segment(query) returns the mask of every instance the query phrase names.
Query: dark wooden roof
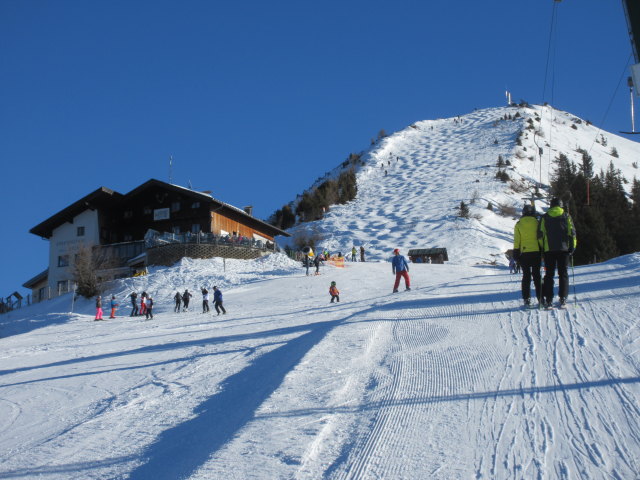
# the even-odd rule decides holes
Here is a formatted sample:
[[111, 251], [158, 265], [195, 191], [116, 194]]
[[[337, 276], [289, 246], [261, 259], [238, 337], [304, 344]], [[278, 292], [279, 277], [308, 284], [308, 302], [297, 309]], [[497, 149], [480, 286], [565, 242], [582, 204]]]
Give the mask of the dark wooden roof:
[[155, 179], [151, 179], [124, 195], [105, 187], [101, 187], [55, 214], [31, 229], [29, 232], [44, 238], [51, 238], [54, 229], [65, 223], [73, 220], [73, 218], [87, 209], [110, 207], [115, 207], [120, 203], [130, 199], [150, 188], [159, 187], [191, 197], [210, 204], [212, 209], [218, 211], [222, 214], [232, 212], [244, 218], [249, 226], [253, 224], [259, 226], [262, 231], [273, 236], [281, 235], [289, 238], [290, 234], [268, 223], [258, 219], [248, 214], [243, 210], [214, 198], [209, 194], [164, 182]]
[[46, 269], [23, 284], [24, 289], [25, 288], [30, 289], [37, 284], [42, 281], [48, 278], [48, 269]]
[[74, 217], [88, 209], [100, 208], [116, 204], [123, 196], [119, 193], [105, 187], [101, 187], [72, 204], [55, 214], [31, 229], [29, 232], [47, 239], [51, 237], [54, 229], [67, 222], [72, 221]]

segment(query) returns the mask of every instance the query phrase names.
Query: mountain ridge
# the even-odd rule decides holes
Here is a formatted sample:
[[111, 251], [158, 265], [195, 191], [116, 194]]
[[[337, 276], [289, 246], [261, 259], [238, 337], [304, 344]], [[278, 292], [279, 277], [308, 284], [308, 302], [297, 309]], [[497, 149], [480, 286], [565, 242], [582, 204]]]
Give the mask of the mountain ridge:
[[[319, 239], [318, 245], [331, 251], [349, 252], [352, 246], [364, 245], [370, 257], [384, 259], [397, 247], [405, 251], [410, 248], [447, 247], [452, 261], [470, 264], [504, 261], [502, 253], [510, 247], [512, 228], [526, 197], [537, 196], [536, 205], [539, 212], [546, 207], [556, 159], [562, 154], [578, 164], [584, 150], [593, 157], [594, 171], [606, 170], [612, 160], [628, 181], [636, 176], [640, 145], [594, 126], [590, 122], [549, 106], [528, 105], [489, 108], [450, 118], [420, 121], [381, 139], [361, 156], [361, 164], [356, 166], [357, 195], [354, 200], [343, 205], [332, 205], [322, 219], [298, 224], [288, 230], [294, 236]], [[316, 181], [310, 190], [352, 165], [337, 167]], [[471, 219], [460, 219], [455, 212], [461, 201], [469, 206]], [[507, 173], [510, 180], [503, 182], [495, 177], [499, 170]], [[497, 166], [500, 161], [505, 163], [504, 167]]]

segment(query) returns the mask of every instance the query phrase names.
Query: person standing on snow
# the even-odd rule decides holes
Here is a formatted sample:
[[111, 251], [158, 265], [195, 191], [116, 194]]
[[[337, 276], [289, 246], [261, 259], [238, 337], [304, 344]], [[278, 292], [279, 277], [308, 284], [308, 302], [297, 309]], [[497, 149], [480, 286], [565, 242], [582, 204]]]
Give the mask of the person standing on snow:
[[226, 314], [226, 310], [223, 306], [223, 298], [222, 293], [216, 286], [213, 287], [214, 293], [214, 306], [217, 313], [219, 315], [221, 309], [223, 314]]
[[148, 320], [149, 318], [153, 319], [153, 312], [152, 314], [153, 306], [153, 302], [154, 304], [152, 297], [149, 295], [147, 295], [145, 301], [145, 311], [146, 319]]
[[330, 285], [329, 292], [331, 299], [330, 303], [334, 303], [334, 300], [337, 300], [338, 304], [340, 301], [339, 295], [340, 293], [338, 289], [337, 290], [336, 282], [332, 281]]
[[190, 298], [193, 295], [187, 290], [189, 289], [185, 289], [185, 291], [182, 295], [183, 304], [184, 306], [183, 311], [188, 311], [189, 304]]
[[320, 275], [319, 268], [321, 260], [322, 260], [321, 255], [322, 254], [317, 254], [319, 255], [316, 255], [313, 261], [314, 266], [316, 267], [315, 274], [316, 275]]
[[303, 263], [306, 269], [306, 275], [309, 276], [309, 269], [313, 260], [312, 260], [314, 256], [313, 249], [310, 247], [304, 247], [302, 251], [304, 256]]
[[178, 290], [175, 295], [174, 297], [175, 303], [174, 311], [175, 313], [179, 313], [181, 309], [182, 303], [182, 296]]
[[544, 306], [550, 308], [552, 304], [554, 293], [554, 279], [556, 267], [558, 271], [560, 305], [565, 306], [569, 291], [569, 280], [568, 271], [569, 257], [573, 255], [577, 244], [576, 232], [571, 217], [565, 212], [562, 200], [558, 198], [553, 198], [550, 203], [550, 207], [540, 221], [538, 232], [539, 245], [544, 253], [546, 271], [543, 282], [542, 291]]
[[541, 258], [540, 247], [538, 241], [538, 230], [539, 224], [536, 214], [535, 208], [531, 205], [525, 205], [522, 212], [522, 217], [516, 224], [514, 228], [513, 260], [521, 265], [522, 269], [521, 292], [525, 307], [530, 305], [530, 289], [532, 277], [534, 285], [537, 301], [541, 302], [541, 276], [540, 272], [541, 262]]
[[144, 315], [146, 310], [146, 298], [147, 294], [146, 291], [143, 291], [141, 295], [141, 302], [139, 312], [140, 315]]
[[393, 293], [397, 293], [401, 277], [403, 277], [405, 282], [405, 286], [407, 291], [411, 290], [410, 286], [409, 267], [407, 262], [404, 256], [400, 255], [399, 249], [395, 248], [393, 252], [394, 256], [392, 259], [392, 273], [396, 275], [396, 277], [393, 289]]
[[111, 309], [111, 314], [109, 318], [113, 319], [116, 318], [115, 315], [116, 310], [119, 305], [117, 302], [116, 297], [113, 295], [112, 295], [110, 303]]
[[130, 315], [131, 317], [139, 315], [138, 314], [137, 296], [137, 292], [131, 292], [133, 293], [128, 296], [131, 298], [132, 310]]
[[351, 256], [351, 260], [352, 262], [356, 262], [357, 261], [356, 254], [357, 256], [357, 252], [355, 246], [352, 247]]
[[103, 316], [102, 304], [102, 300], [100, 295], [98, 295], [96, 299], [96, 315], [94, 320], [103, 320], [102, 316]]
[[201, 313], [205, 313], [209, 312], [209, 294], [208, 290], [204, 287], [203, 286], [201, 290], [203, 297], [203, 312]]
[[364, 246], [361, 245], [360, 248], [360, 260], [361, 262], [365, 262], [365, 251]]

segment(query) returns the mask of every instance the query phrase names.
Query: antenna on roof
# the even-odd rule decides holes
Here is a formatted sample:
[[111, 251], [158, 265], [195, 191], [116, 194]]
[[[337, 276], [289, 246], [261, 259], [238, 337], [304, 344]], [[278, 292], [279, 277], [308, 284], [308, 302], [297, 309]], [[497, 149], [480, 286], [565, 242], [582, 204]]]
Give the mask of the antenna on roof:
[[172, 162], [173, 158], [172, 155], [170, 155], [169, 160], [169, 182], [171, 185], [172, 181]]
[[190, 179], [188, 182], [188, 185], [189, 189], [193, 190], [192, 184]]

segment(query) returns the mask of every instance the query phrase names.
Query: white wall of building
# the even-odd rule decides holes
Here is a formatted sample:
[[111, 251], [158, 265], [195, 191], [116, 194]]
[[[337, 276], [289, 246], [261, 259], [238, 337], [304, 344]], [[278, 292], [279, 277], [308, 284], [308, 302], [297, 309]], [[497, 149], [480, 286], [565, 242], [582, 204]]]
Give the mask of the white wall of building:
[[[66, 282], [69, 286], [66, 288], [71, 288], [71, 282], [73, 275], [73, 268], [75, 256], [83, 245], [89, 246], [99, 244], [99, 223], [97, 210], [87, 210], [74, 217], [73, 221], [65, 223], [54, 230], [50, 240], [49, 267], [48, 282], [51, 289], [52, 296], [57, 296], [59, 293], [59, 282]], [[68, 266], [59, 266], [59, 259], [65, 255], [68, 260]], [[83, 227], [84, 231], [84, 235], [78, 235], [78, 227]]]

